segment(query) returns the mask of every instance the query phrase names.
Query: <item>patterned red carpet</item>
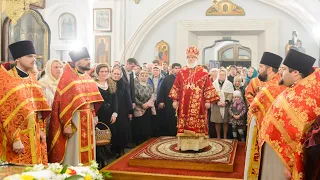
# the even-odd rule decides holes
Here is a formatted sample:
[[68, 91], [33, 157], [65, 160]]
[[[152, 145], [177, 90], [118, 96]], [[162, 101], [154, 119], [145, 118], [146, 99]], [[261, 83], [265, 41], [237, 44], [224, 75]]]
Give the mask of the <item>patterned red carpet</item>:
[[141, 167], [133, 166], [129, 166], [128, 160], [142, 151], [141, 150], [145, 148], [155, 141], [157, 139], [150, 139], [150, 140], [132, 150], [119, 159], [107, 166], [101, 171], [111, 172], [113, 179], [119, 179], [123, 180], [128, 179], [137, 179], [141, 180], [146, 179], [155, 180], [160, 179], [158, 180], [171, 179], [180, 179], [186, 180], [191, 179], [195, 180], [196, 179], [200, 180], [209, 179], [213, 180], [222, 179], [243, 179], [244, 168], [245, 154], [245, 143], [238, 143], [237, 150], [234, 162], [234, 173], [226, 172], [200, 171], [192, 170], [173, 169], [161, 168]]
[[180, 152], [177, 146], [177, 137], [160, 137], [149, 143], [149, 145], [142, 148], [139, 152], [129, 159], [129, 165], [132, 166], [160, 167], [179, 169], [201, 170], [203, 171], [210, 170], [214, 171], [233, 172], [233, 164], [234, 158], [236, 151], [237, 141], [231, 140], [225, 140], [209, 139], [209, 145], [202, 152], [198, 152], [190, 151]]

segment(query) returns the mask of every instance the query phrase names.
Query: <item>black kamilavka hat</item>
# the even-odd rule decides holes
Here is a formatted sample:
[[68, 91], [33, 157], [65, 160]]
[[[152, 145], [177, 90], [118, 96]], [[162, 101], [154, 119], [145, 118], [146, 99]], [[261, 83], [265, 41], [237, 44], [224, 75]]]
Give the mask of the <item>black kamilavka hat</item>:
[[11, 53], [14, 60], [15, 60], [21, 57], [32, 54], [36, 54], [35, 49], [32, 42], [27, 40], [25, 41], [19, 41], [9, 45], [9, 49]]
[[293, 49], [290, 49], [283, 63], [285, 65], [288, 67], [298, 71], [304, 75], [307, 76], [313, 72], [313, 64], [315, 63], [316, 59], [310, 56]]
[[260, 64], [262, 64], [270, 66], [277, 69], [279, 68], [283, 59], [283, 58], [278, 55], [268, 52], [264, 52], [264, 53], [261, 59]]
[[82, 59], [89, 58], [90, 58], [90, 56], [86, 47], [82, 47], [80, 50], [76, 50], [69, 52], [69, 55], [73, 62], [76, 62]]

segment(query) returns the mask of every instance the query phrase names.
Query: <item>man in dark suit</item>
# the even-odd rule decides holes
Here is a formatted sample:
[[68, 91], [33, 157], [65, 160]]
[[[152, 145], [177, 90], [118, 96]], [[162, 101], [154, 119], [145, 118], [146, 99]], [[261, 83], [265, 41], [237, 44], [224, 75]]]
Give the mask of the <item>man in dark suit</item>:
[[168, 97], [170, 91], [174, 83], [176, 76], [181, 68], [181, 65], [177, 63], [173, 63], [172, 66], [172, 74], [165, 77], [162, 84], [160, 88], [159, 99], [158, 98], [159, 106], [158, 104], [159, 109], [164, 109], [164, 119], [162, 123], [162, 127], [163, 133], [162, 135], [167, 136], [176, 136], [177, 134], [177, 121], [176, 112], [172, 105], [173, 102], [171, 98]]
[[126, 62], [125, 66], [124, 66], [121, 68], [123, 73], [122, 79], [129, 83], [130, 90], [132, 103], [133, 109], [135, 106], [135, 100], [134, 83], [134, 76], [133, 69], [134, 69], [137, 64], [138, 66], [138, 61], [134, 58], [129, 58]]
[[[138, 65], [138, 61], [134, 58], [129, 58], [126, 62], [126, 64], [125, 65], [121, 67], [123, 74], [122, 79], [127, 82], [128, 82], [130, 90], [129, 88], [129, 91], [131, 96], [132, 104], [132, 108], [134, 109], [136, 105], [135, 102], [135, 88], [134, 81], [135, 76], [133, 71], [136, 65]], [[132, 142], [131, 130], [132, 126], [130, 129], [129, 136], [129, 143], [127, 146], [127, 148], [132, 148], [133, 146], [131, 142]], [[120, 106], [119, 108], [121, 108]]]

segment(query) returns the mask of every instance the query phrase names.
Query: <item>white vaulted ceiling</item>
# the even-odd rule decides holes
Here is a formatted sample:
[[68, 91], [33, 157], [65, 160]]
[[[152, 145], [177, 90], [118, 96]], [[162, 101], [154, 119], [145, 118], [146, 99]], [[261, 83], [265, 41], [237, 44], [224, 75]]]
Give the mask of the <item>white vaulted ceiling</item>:
[[[320, 37], [320, 0], [256, 0], [275, 7], [287, 13], [291, 16], [299, 21], [307, 30], [311, 34], [313, 34], [314, 38], [319, 45]], [[182, 6], [191, 2], [195, 1], [197, 0], [168, 0], [163, 5], [158, 8], [152, 13], [145, 20], [140, 26], [130, 39], [127, 45], [125, 54], [127, 58], [128, 57], [134, 56], [135, 53], [143, 40], [148, 33], [158, 22], [169, 14], [176, 9]]]

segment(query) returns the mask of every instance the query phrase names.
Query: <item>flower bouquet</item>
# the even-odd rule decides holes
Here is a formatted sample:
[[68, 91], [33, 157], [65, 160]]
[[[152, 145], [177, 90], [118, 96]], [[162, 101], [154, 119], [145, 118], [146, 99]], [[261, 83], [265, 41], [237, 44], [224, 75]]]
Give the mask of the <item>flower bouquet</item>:
[[47, 168], [43, 164], [35, 165], [32, 167], [26, 167], [23, 173], [9, 176], [3, 179], [6, 180], [101, 180], [105, 179], [112, 178], [109, 173], [99, 173], [98, 168], [98, 164], [94, 161], [92, 161], [90, 166], [82, 166], [84, 165], [80, 164], [77, 166], [69, 166], [67, 165], [63, 166], [58, 163], [56, 163], [48, 164]]

